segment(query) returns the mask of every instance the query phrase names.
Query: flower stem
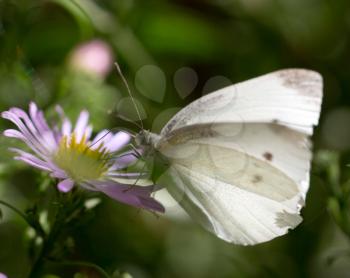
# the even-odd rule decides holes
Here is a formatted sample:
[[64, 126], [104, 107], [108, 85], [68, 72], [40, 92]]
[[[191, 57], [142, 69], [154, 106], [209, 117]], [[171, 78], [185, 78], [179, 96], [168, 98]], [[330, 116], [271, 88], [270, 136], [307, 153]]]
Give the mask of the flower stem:
[[110, 276], [100, 267], [92, 263], [78, 261], [74, 262], [66, 261], [62, 261], [54, 256], [53, 255], [59, 242], [70, 229], [80, 215], [84, 212], [81, 208], [84, 201], [84, 197], [77, 190], [64, 195], [57, 191], [56, 199], [60, 205], [57, 210], [49, 233], [44, 239], [41, 249], [32, 267], [29, 278], [33, 278], [38, 277], [42, 270], [42, 266], [48, 261], [53, 263], [70, 266], [85, 266], [93, 269], [104, 277], [110, 278]]
[[32, 221], [21, 211], [15, 207], [8, 203], [2, 200], [0, 200], [0, 204], [8, 208], [14, 212], [19, 216], [31, 227], [42, 237], [45, 238], [45, 233], [43, 229], [40, 224], [34, 221]]
[[23, 219], [29, 226], [33, 226], [33, 224], [31, 222], [23, 212], [21, 212], [21, 211], [10, 204], [4, 201], [0, 200], [0, 204], [1, 204], [6, 207], [12, 210], [13, 211]]
[[[55, 215], [55, 219], [48, 235], [44, 239], [43, 244], [39, 253], [33, 265], [29, 275], [28, 278], [33, 278], [38, 277], [38, 274], [43, 264], [45, 258], [52, 250], [53, 246], [56, 241], [57, 238], [60, 233], [62, 221], [64, 218], [64, 212], [60, 210], [58, 210]], [[57, 197], [59, 201], [61, 199], [59, 193]]]

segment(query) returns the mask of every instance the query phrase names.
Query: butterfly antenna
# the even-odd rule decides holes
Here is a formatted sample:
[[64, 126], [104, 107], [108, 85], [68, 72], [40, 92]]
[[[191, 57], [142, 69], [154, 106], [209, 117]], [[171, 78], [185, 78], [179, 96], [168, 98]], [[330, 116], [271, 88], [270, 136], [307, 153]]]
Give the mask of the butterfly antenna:
[[[139, 125], [138, 123], [133, 121], [122, 115], [118, 114], [117, 115], [116, 117], [118, 117], [124, 121], [131, 123], [138, 127], [138, 128], [143, 129], [143, 126]], [[142, 121], [141, 122], [142, 124]]]
[[129, 86], [126, 79], [123, 74], [119, 65], [116, 61], [115, 63], [114, 63], [121, 78], [124, 84], [127, 89], [129, 96], [130, 96], [133, 103], [139, 119], [141, 124], [141, 128], [143, 129], [143, 123], [142, 121], [140, 112], [136, 104], [134, 97], [133, 97]]
[[90, 148], [102, 141], [106, 136], [112, 132], [111, 130], [108, 130], [106, 133], [97, 140], [90, 145], [89, 144], [89, 148]]

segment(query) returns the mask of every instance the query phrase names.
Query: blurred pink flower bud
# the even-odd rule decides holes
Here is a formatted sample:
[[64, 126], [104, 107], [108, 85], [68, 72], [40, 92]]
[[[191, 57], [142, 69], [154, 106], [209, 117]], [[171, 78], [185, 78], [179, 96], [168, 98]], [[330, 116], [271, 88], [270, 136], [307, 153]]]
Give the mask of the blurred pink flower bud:
[[103, 78], [108, 74], [112, 67], [114, 59], [114, 56], [111, 48], [108, 44], [101, 40], [95, 40], [89, 41], [76, 46], [71, 55], [69, 63], [73, 69], [96, 75]]
[[0, 278], [6, 278], [8, 277], [4, 274], [0, 272]]

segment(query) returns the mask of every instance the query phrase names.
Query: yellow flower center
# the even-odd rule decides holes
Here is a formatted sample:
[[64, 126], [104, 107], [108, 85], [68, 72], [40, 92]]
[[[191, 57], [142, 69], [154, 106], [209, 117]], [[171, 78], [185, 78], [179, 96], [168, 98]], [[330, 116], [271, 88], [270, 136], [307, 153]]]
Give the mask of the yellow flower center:
[[88, 180], [96, 180], [100, 178], [108, 169], [107, 160], [108, 162], [108, 153], [104, 147], [102, 142], [96, 149], [91, 149], [91, 146], [88, 145], [89, 142], [86, 140], [85, 136], [78, 142], [75, 134], [73, 133], [69, 139], [67, 136], [63, 136], [59, 144], [59, 147], [57, 151], [54, 156], [54, 161], [58, 167], [65, 171], [68, 176], [72, 179], [77, 182]]

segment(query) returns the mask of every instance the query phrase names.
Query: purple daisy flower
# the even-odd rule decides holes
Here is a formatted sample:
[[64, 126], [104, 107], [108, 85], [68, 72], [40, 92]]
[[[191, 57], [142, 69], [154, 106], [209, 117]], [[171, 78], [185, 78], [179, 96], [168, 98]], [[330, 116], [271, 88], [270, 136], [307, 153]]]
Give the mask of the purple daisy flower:
[[136, 161], [135, 153], [129, 150], [116, 157], [110, 154], [122, 152], [132, 137], [128, 133], [121, 131], [114, 134], [106, 130], [101, 131], [91, 140], [92, 126], [88, 124], [89, 113], [85, 110], [80, 113], [74, 128], [68, 118], [64, 114], [61, 108], [57, 106], [57, 111], [62, 119], [62, 126], [55, 125], [52, 129], [47, 123], [42, 110], [38, 109], [35, 103], [29, 103], [29, 114], [18, 108], [12, 108], [2, 113], [2, 117], [14, 123], [18, 129], [8, 129], [4, 131], [4, 136], [20, 139], [30, 147], [35, 155], [16, 148], [10, 148], [17, 154], [15, 158], [41, 170], [49, 172], [52, 177], [59, 179], [58, 189], [63, 192], [67, 192], [77, 185], [92, 191], [99, 191], [116, 200], [137, 207], [161, 212], [165, 211], [163, 206], [151, 197], [154, 186], [144, 186], [130, 185], [130, 179], [138, 179], [142, 173], [125, 173], [124, 169]]

